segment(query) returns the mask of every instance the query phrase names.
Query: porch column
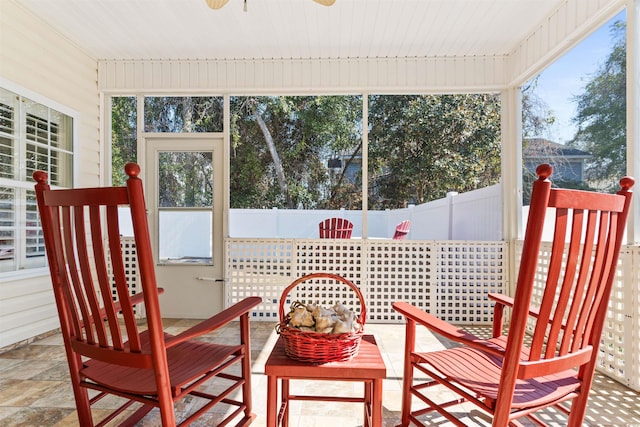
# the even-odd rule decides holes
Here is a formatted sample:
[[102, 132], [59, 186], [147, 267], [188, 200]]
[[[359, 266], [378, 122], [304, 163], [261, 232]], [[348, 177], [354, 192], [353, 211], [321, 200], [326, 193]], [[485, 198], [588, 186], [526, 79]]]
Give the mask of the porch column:
[[522, 135], [522, 97], [520, 87], [513, 86], [505, 89], [501, 92], [501, 138], [502, 142], [501, 157], [501, 170], [502, 192], [503, 239], [509, 243], [509, 274], [510, 294], [513, 295], [515, 284], [516, 258], [515, 243], [518, 238], [522, 238]]
[[[640, 26], [637, 21], [640, 14], [640, 0], [627, 0], [627, 50], [626, 54], [627, 60], [626, 64], [627, 102], [626, 108], [627, 118], [627, 174], [634, 176], [636, 180], [640, 179], [640, 113], [637, 108], [640, 104], [640, 57], [637, 53], [640, 48]], [[627, 244], [640, 244], [640, 205], [639, 188], [634, 188], [635, 194], [627, 226]]]
[[361, 205], [362, 225], [362, 238], [365, 239], [368, 237], [368, 162], [368, 131], [369, 127], [368, 120], [368, 100], [369, 92], [362, 92], [362, 151], [361, 155], [362, 161], [362, 166], [361, 170], [362, 176], [362, 182], [361, 197], [362, 201]]

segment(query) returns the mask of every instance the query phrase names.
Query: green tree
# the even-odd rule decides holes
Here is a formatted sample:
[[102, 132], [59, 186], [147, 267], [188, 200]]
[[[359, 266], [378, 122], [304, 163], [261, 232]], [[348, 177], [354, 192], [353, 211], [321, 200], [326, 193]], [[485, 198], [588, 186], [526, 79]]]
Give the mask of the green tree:
[[586, 178], [592, 182], [594, 186], [611, 190], [617, 189], [617, 181], [626, 174], [626, 54], [625, 23], [618, 21], [612, 25], [611, 30], [613, 46], [608, 57], [587, 83], [583, 93], [575, 97], [577, 104], [577, 112], [573, 120], [579, 127], [570, 145], [591, 153], [593, 157], [586, 166], [585, 171]]
[[548, 105], [535, 91], [538, 85], [539, 75], [523, 85], [521, 89], [522, 97], [522, 124], [523, 138], [527, 139], [532, 138], [538, 138], [545, 137], [549, 134], [552, 127], [556, 123], [556, 118], [553, 112]]
[[236, 208], [319, 208], [359, 208], [359, 191], [346, 191], [353, 183], [340, 179], [342, 175], [331, 172], [327, 166], [328, 158], [335, 157], [345, 158], [342, 169], [346, 169], [349, 159], [360, 149], [361, 139], [360, 133], [361, 99], [357, 96], [283, 96], [279, 97], [233, 97], [231, 105], [231, 207]]
[[222, 97], [144, 97], [145, 132], [222, 132]]
[[[222, 97], [145, 97], [144, 107], [146, 132], [222, 132]], [[137, 106], [136, 97], [113, 97], [112, 102], [112, 184], [117, 186], [124, 185], [126, 178], [123, 168], [127, 162], [135, 162], [137, 158]]]
[[112, 142], [111, 147], [112, 163], [112, 185], [117, 186], [125, 185], [126, 175], [124, 171], [124, 165], [129, 162], [133, 162], [137, 161], [137, 154], [136, 122], [137, 118], [136, 109], [136, 97], [114, 97], [112, 100]]
[[[264, 97], [231, 97], [230, 195], [232, 208], [251, 208], [360, 209], [362, 205], [362, 96], [264, 96]], [[399, 207], [441, 198], [449, 191], [467, 191], [496, 183], [500, 173], [500, 99], [493, 94], [476, 95], [404, 96], [372, 96], [370, 104], [369, 174], [372, 179], [370, 207], [376, 209]], [[171, 132], [218, 131], [221, 127], [221, 98], [146, 97], [145, 102], [145, 132]], [[206, 205], [207, 200], [197, 200], [196, 191], [204, 192], [207, 184], [200, 182], [207, 159], [186, 159], [172, 158], [161, 161], [161, 197], [166, 206]], [[123, 170], [115, 165], [135, 159], [135, 98], [124, 98], [114, 104], [114, 173]], [[120, 175], [113, 183], [123, 183]]]
[[372, 96], [370, 102], [369, 165], [370, 182], [369, 205], [372, 209], [396, 208], [403, 207], [410, 203], [418, 204], [445, 197], [448, 191], [465, 192], [497, 183], [500, 176], [500, 104], [498, 96], [491, 94], [467, 94], [463, 95], [387, 96]]

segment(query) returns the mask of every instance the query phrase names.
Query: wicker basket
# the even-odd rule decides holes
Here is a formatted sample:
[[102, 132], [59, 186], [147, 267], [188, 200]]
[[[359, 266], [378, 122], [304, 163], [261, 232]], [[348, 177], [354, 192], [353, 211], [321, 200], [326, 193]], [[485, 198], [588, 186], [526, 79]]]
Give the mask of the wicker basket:
[[[279, 310], [280, 322], [276, 328], [279, 334], [283, 337], [287, 356], [295, 360], [317, 364], [339, 361], [348, 361], [358, 353], [366, 319], [366, 309], [364, 299], [359, 289], [350, 281], [338, 275], [329, 273], [313, 273], [298, 278], [285, 289], [280, 300]], [[288, 320], [284, 310], [288, 295], [297, 286], [307, 281], [315, 279], [328, 279], [348, 287], [355, 293], [360, 302], [360, 312], [356, 320], [359, 326], [356, 331], [347, 333], [335, 334], [303, 331], [287, 325]]]

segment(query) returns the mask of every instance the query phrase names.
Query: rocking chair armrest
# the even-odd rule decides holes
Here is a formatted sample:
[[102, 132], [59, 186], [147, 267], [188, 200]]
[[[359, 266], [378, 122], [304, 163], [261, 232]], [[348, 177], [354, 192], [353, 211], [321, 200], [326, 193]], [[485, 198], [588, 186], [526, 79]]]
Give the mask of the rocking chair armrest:
[[[144, 292], [140, 292], [138, 293], [130, 296], [130, 301], [132, 306], [133, 305], [143, 303], [144, 303]], [[164, 288], [157, 288], [157, 294], [159, 295], [163, 293], [164, 293]], [[118, 309], [122, 307], [119, 301], [115, 304]]]
[[507, 307], [513, 307], [514, 303], [514, 299], [510, 297], [503, 294], [497, 293], [488, 293], [488, 298], [494, 301], [498, 304], [500, 304]]
[[[140, 292], [130, 296], [130, 305], [134, 305], [144, 303], [144, 292]], [[116, 312], [121, 310], [122, 306], [121, 300], [114, 303], [114, 308]], [[103, 320], [106, 318], [106, 312], [103, 310], [100, 311]], [[158, 295], [164, 292], [164, 288], [157, 288]]]
[[[130, 301], [131, 305], [140, 304], [140, 303], [144, 303], [144, 294], [145, 293], [141, 292], [130, 296]], [[116, 311], [118, 311], [122, 308], [122, 304], [121, 301], [118, 301], [114, 303], [114, 307]], [[105, 317], [105, 313], [101, 313], [103, 314], [103, 318]]]
[[[493, 293], [488, 293], [488, 297], [493, 300], [497, 303], [507, 307], [513, 308], [514, 304], [514, 299], [503, 294]], [[529, 308], [529, 315], [535, 317], [539, 317], [539, 311], [534, 308]]]
[[[502, 294], [492, 293], [488, 293], [488, 297], [493, 300], [497, 303], [509, 307], [514, 307], [514, 299], [510, 297], [506, 296]], [[540, 314], [538, 309], [530, 307], [528, 312], [531, 317], [538, 318]], [[551, 317], [549, 321], [550, 322], [554, 319]]]
[[504, 356], [504, 349], [489, 341], [482, 339], [428, 313], [411, 304], [404, 302], [394, 302], [392, 305], [395, 310], [399, 312], [407, 318], [421, 325], [442, 336], [451, 340], [501, 357]]
[[254, 297], [248, 297], [196, 325], [177, 335], [168, 339], [166, 343], [167, 348], [174, 346], [180, 343], [202, 335], [220, 328], [234, 320], [247, 315], [251, 310], [262, 302], [262, 297], [252, 296]]

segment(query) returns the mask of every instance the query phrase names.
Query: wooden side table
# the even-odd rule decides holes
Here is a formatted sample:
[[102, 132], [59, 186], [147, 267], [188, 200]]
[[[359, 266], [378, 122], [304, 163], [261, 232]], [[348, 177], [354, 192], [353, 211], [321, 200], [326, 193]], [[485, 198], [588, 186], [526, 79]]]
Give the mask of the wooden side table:
[[[283, 338], [279, 338], [265, 365], [265, 373], [268, 377], [267, 404], [267, 427], [288, 427], [289, 402], [294, 400], [351, 402], [364, 403], [364, 427], [382, 427], [382, 388], [383, 380], [386, 376], [386, 367], [383, 360], [373, 335], [364, 335], [361, 341], [358, 354], [353, 359], [343, 362], [333, 362], [317, 365], [296, 361], [286, 356]], [[364, 397], [290, 395], [289, 380], [361, 381], [364, 385]], [[278, 380], [281, 380], [281, 397], [280, 407], [278, 411]]]

